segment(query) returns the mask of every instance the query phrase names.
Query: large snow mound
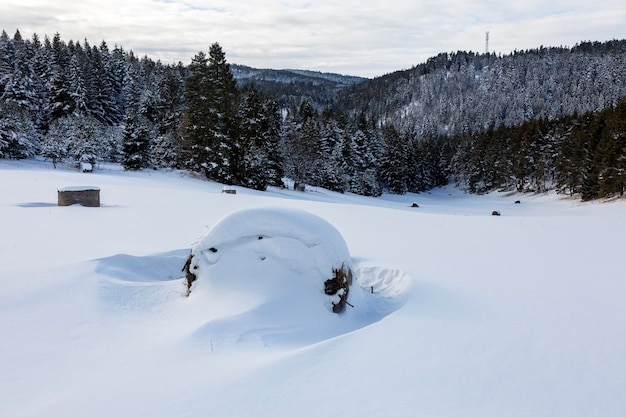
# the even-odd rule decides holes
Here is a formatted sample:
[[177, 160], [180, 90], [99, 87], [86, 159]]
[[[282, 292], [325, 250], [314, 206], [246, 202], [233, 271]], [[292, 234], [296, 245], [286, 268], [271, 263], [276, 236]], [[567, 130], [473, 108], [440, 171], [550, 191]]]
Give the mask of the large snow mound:
[[213, 226], [208, 232], [191, 250], [187, 268], [189, 283], [199, 281], [194, 286], [208, 285], [214, 290], [227, 290], [273, 300], [283, 306], [286, 298], [297, 302], [291, 309], [307, 309], [308, 301], [336, 312], [344, 309], [349, 293], [349, 286], [353, 283], [349, 250], [341, 234], [330, 223], [311, 213], [295, 209], [279, 208], [251, 208], [237, 211], [228, 215]]
[[[253, 208], [233, 212], [218, 220], [192, 248], [145, 256], [119, 254], [97, 260], [95, 271], [99, 278], [96, 294], [99, 308], [109, 316], [124, 315], [123, 322], [131, 322], [145, 316], [166, 317], [168, 321], [176, 321], [177, 334], [202, 351], [223, 352], [260, 347], [301, 347], [324, 341], [370, 325], [393, 313], [404, 304], [411, 280], [404, 272], [352, 260], [346, 242], [338, 230], [327, 221], [311, 213], [295, 209], [279, 208]], [[327, 294], [326, 282], [340, 268], [352, 275], [352, 284], [331, 295]], [[188, 281], [180, 275], [183, 265], [197, 276], [185, 298], [181, 286]], [[340, 314], [331, 314], [343, 295], [347, 302]]]
[[[191, 339], [200, 345], [218, 347], [260, 345], [264, 346], [305, 345], [328, 339], [368, 325], [389, 314], [401, 304], [402, 297], [370, 293], [376, 281], [385, 281], [393, 272], [384, 273], [369, 278], [367, 289], [358, 283], [363, 280], [358, 266], [354, 273], [349, 250], [340, 232], [325, 220], [311, 213], [295, 209], [281, 208], [251, 208], [234, 212], [221, 219], [192, 248], [185, 267], [190, 285], [189, 300], [196, 310], [194, 321], [204, 317], [204, 322], [194, 329]], [[402, 288], [409, 279], [392, 278], [395, 287]]]
[[97, 289], [93, 292], [98, 308], [103, 314], [101, 320], [128, 323], [135, 323], [143, 318], [151, 323], [146, 331], [159, 323], [176, 323], [177, 332], [169, 331], [190, 342], [202, 351], [227, 352], [240, 348], [271, 347], [301, 347], [333, 338], [373, 324], [396, 311], [405, 303], [412, 278], [402, 271], [376, 266], [353, 263], [354, 283], [350, 290], [350, 301], [355, 307], [347, 307], [342, 314], [333, 314], [320, 304], [319, 282], [310, 282], [311, 275], [295, 275], [274, 264], [273, 275], [261, 277], [266, 283], [253, 288], [237, 273], [253, 268], [256, 261], [237, 268], [214, 269], [213, 273], [221, 273], [221, 280], [214, 276], [199, 278], [190, 297], [182, 297], [180, 270], [190, 250], [182, 249], [148, 256], [120, 254], [96, 260]]

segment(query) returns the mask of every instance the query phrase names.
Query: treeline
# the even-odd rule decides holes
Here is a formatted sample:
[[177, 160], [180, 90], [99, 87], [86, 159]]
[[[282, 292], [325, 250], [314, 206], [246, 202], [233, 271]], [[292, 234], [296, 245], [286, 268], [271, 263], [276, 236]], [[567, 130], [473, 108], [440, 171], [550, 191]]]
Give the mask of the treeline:
[[151, 139], [151, 164], [156, 167], [173, 165], [172, 153], [176, 153], [179, 140], [176, 133], [180, 116], [184, 108], [183, 94], [187, 69], [182, 64], [166, 66], [145, 57], [141, 59], [117, 46], [112, 51], [104, 41], [98, 46], [92, 46], [87, 42], [64, 42], [58, 33], [51, 40], [46, 36], [42, 41], [35, 33], [31, 39], [23, 39], [18, 29], [12, 39], [3, 30], [0, 35], [0, 156], [11, 158], [23, 158], [41, 154], [56, 162], [60, 161], [77, 162], [120, 161], [122, 153], [122, 131], [127, 117], [136, 117]]
[[585, 200], [617, 194], [623, 195], [626, 182], [626, 100], [622, 100], [616, 107], [610, 107], [601, 111], [569, 116], [557, 120], [539, 119], [530, 121], [518, 126], [489, 129], [481, 133], [461, 135], [452, 139], [440, 139], [445, 142], [452, 141], [452, 145], [456, 150], [448, 162], [449, 172], [456, 183], [467, 188], [471, 192], [482, 193], [495, 190], [517, 190], [521, 192], [542, 192], [553, 189], [572, 195], [578, 194]]
[[165, 65], [117, 47], [61, 40], [60, 36], [24, 39], [18, 30], [11, 39], [4, 31], [0, 36], [0, 157], [20, 159], [40, 154], [54, 162], [120, 162], [126, 169], [177, 168], [200, 172], [212, 180], [263, 190], [268, 186], [283, 186], [283, 178], [293, 180], [295, 189], [308, 185], [371, 196], [390, 193], [421, 192], [451, 181], [477, 194], [494, 190], [544, 191], [552, 188], [587, 199], [623, 192], [626, 153], [625, 124], [626, 71], [624, 42], [584, 43], [574, 48], [542, 48], [502, 57], [466, 53], [442, 54], [415, 68], [336, 90], [300, 82], [296, 88], [280, 88], [280, 77], [237, 82], [220, 44], [212, 44], [207, 54], [199, 51], [188, 65]]

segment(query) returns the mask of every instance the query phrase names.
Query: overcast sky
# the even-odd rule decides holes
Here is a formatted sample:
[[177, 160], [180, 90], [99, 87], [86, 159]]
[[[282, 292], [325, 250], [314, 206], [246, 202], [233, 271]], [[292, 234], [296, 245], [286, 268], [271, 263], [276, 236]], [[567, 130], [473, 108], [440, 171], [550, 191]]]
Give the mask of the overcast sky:
[[198, 50], [207, 52], [211, 43], [219, 41], [229, 62], [260, 68], [294, 68], [372, 77], [411, 67], [439, 53], [462, 50], [485, 52], [485, 35], [489, 30], [489, 51], [502, 53], [544, 46], [571, 46], [583, 40], [603, 41], [626, 38], [626, 0], [523, 0], [497, 0], [475, 1], [451, 0], [270, 0], [71, 0], [0, 0], [0, 27], [11, 37], [18, 28], [24, 38], [30, 38], [33, 33], [51, 38], [57, 31], [64, 41], [86, 39], [93, 45], [105, 40], [110, 48], [116, 45], [166, 63], [189, 63]]

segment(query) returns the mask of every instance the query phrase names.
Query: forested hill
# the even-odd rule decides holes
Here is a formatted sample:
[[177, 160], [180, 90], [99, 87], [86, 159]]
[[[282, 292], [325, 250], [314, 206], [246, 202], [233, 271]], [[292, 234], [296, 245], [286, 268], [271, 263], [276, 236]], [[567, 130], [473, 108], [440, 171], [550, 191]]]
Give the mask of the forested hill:
[[339, 92], [338, 109], [351, 113], [364, 112], [368, 118], [373, 118], [381, 125], [392, 125], [403, 133], [423, 137], [479, 132], [502, 126], [514, 126], [533, 119], [545, 118], [552, 120], [577, 113], [602, 110], [617, 104], [620, 99], [626, 97], [626, 40], [615, 40], [607, 42], [583, 42], [571, 48], [555, 47], [542, 47], [501, 56], [494, 54], [478, 54], [470, 52], [442, 53], [408, 70], [400, 71], [360, 83]]

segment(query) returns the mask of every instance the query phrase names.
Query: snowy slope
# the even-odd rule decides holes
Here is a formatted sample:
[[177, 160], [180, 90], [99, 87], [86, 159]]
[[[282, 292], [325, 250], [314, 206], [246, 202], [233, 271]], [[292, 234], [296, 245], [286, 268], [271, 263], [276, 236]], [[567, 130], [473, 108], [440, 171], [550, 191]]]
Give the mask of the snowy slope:
[[[237, 195], [221, 194], [222, 186], [175, 172], [124, 172], [113, 166], [87, 174], [52, 167], [41, 161], [0, 161], [0, 369], [0, 416], [361, 416], [622, 416], [626, 414], [626, 287], [622, 244], [626, 231], [626, 205], [623, 201], [583, 203], [557, 196], [498, 195], [470, 196], [450, 187], [420, 195], [390, 196], [374, 199], [316, 189], [304, 193], [274, 189], [264, 193], [237, 188]], [[253, 265], [241, 245], [242, 265], [220, 270], [229, 285], [213, 286], [208, 281], [186, 298], [182, 268], [189, 251], [219, 220], [238, 210], [261, 207], [304, 210], [322, 218], [340, 232], [348, 249], [360, 293], [343, 316], [310, 306], [310, 284], [264, 288], [237, 284], [236, 270], [249, 272]], [[102, 208], [56, 207], [56, 189], [85, 184], [100, 186]], [[277, 266], [273, 271], [282, 276], [286, 271]], [[294, 293], [304, 294], [300, 304]], [[497, 209], [503, 216], [490, 216]]]

